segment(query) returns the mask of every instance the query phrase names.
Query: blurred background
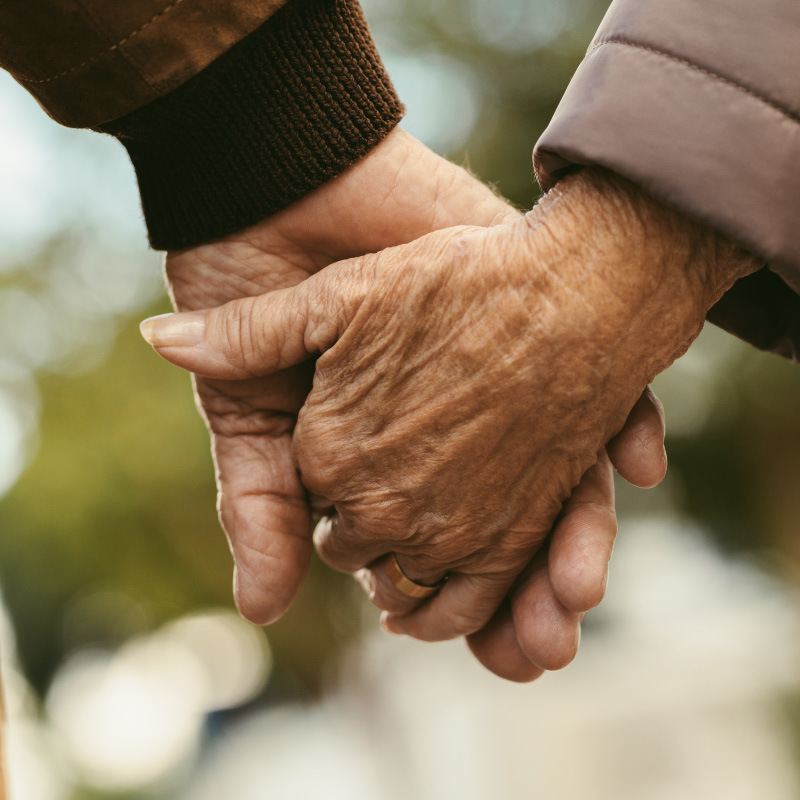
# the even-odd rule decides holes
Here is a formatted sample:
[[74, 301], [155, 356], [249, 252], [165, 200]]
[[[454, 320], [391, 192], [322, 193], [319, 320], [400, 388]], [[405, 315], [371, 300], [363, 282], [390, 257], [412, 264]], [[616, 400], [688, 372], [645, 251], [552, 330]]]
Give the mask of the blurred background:
[[[120, 145], [104, 136], [58, 128], [4, 72], [0, 77], [0, 647], [7, 697], [12, 800], [247, 800], [503, 798], [711, 798], [773, 800], [800, 797], [800, 537], [800, 368], [755, 351], [709, 326], [688, 354], [655, 383], [668, 416], [670, 472], [663, 486], [646, 493], [619, 485], [620, 533], [607, 600], [585, 621], [583, 647], [574, 665], [527, 687], [506, 684], [480, 669], [461, 642], [432, 646], [388, 637], [351, 581], [316, 563], [297, 603], [283, 620], [263, 632], [238, 619], [231, 604], [231, 561], [214, 512], [214, 485], [207, 436], [192, 404], [187, 377], [159, 360], [136, 332], [139, 319], [166, 310], [158, 255], [147, 250], [134, 176]], [[435, 149], [470, 167], [521, 207], [537, 198], [530, 153], [609, 4], [599, 0], [365, 0], [366, 13], [409, 114], [403, 126]]]

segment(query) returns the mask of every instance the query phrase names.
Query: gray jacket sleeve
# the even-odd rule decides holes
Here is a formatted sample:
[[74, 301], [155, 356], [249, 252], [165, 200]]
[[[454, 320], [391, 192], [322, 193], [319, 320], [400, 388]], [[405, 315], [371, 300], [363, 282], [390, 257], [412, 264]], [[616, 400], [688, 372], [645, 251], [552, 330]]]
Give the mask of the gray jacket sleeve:
[[593, 164], [605, 166], [634, 181], [662, 201], [719, 230], [763, 258], [770, 268], [738, 284], [708, 318], [759, 346], [796, 359], [800, 349], [800, 27], [799, 0], [614, 0], [584, 59], [533, 154], [537, 175], [545, 192], [574, 165]]

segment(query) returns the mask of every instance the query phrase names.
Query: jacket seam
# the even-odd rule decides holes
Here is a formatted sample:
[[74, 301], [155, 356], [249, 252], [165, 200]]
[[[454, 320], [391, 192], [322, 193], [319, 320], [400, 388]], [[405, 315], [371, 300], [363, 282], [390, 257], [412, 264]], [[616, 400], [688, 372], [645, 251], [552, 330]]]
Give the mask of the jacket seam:
[[78, 64], [56, 75], [41, 79], [34, 79], [17, 76], [17, 80], [23, 83], [32, 84], [45, 84], [60, 79], [74, 72], [95, 62], [101, 58], [116, 51], [159, 19], [169, 13], [184, 0], [174, 0], [170, 4], [155, 14], [148, 20], [127, 35], [104, 50], [90, 57]]
[[587, 57], [595, 50], [605, 45], [619, 45], [645, 51], [670, 60], [691, 69], [726, 85], [755, 99], [796, 123], [800, 123], [800, 113], [799, 113], [777, 101], [770, 99], [751, 87], [689, 60], [658, 48], [632, 41], [619, 37], [606, 37], [592, 44], [587, 52]]

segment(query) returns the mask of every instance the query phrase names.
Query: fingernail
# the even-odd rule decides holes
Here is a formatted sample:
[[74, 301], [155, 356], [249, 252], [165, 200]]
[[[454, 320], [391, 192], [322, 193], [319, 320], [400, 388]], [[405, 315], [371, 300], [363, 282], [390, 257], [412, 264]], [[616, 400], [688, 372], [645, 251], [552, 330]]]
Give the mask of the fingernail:
[[176, 346], [181, 347], [191, 347], [199, 344], [203, 340], [207, 311], [196, 311], [176, 314], [166, 314], [149, 318], [140, 323], [140, 332], [147, 342], [154, 347]]

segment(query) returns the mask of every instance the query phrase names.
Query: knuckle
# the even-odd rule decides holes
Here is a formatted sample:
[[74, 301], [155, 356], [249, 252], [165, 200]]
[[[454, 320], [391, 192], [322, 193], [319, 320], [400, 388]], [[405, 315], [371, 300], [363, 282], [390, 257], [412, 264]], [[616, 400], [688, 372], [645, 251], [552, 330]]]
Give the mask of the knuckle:
[[425, 553], [415, 553], [412, 558], [408, 558], [404, 557], [403, 562], [404, 571], [413, 579], [423, 582], [434, 582], [442, 577], [445, 572], [453, 569], [453, 561], [439, 554], [435, 556]]
[[334, 501], [338, 495], [337, 489], [341, 491], [341, 478], [342, 470], [341, 459], [335, 455], [339, 450], [332, 438], [331, 431], [322, 426], [312, 413], [303, 408], [293, 433], [292, 444], [293, 455], [301, 473], [303, 482], [307, 489], [313, 493], [325, 496]]
[[476, 249], [479, 245], [479, 233], [482, 229], [474, 228], [463, 226], [454, 230], [445, 247], [445, 255], [449, 261], [456, 262], [469, 260], [475, 253]]
[[254, 338], [257, 315], [253, 313], [253, 303], [251, 297], [222, 308], [220, 313], [214, 316], [220, 328], [218, 332], [221, 351], [225, 359], [235, 367], [246, 371], [253, 360], [255, 340]]
[[352, 550], [343, 539], [343, 532], [339, 529], [333, 530], [318, 525], [313, 536], [314, 544], [320, 558], [330, 567], [347, 571], [353, 571], [349, 568], [354, 560], [354, 554]]
[[326, 464], [325, 459], [298, 458], [299, 470], [303, 484], [309, 492], [326, 497], [330, 500], [336, 500], [334, 489], [338, 483], [336, 470], [332, 468], [330, 464]]

